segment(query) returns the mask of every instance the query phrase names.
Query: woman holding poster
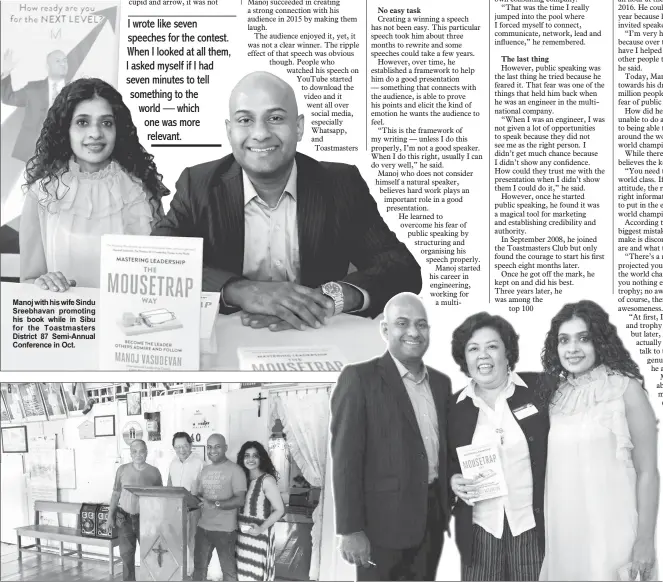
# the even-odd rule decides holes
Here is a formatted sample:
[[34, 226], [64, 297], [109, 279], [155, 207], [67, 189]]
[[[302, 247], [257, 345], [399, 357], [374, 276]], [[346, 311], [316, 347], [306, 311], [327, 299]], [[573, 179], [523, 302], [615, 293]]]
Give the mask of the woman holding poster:
[[546, 410], [536, 399], [535, 385], [545, 380], [538, 374], [526, 373], [519, 376], [513, 370], [519, 356], [518, 336], [511, 324], [501, 317], [482, 312], [468, 317], [452, 334], [452, 354], [461, 369], [470, 379], [469, 384], [453, 399], [448, 418], [452, 468], [451, 487], [458, 499], [453, 510], [456, 530], [455, 538], [462, 558], [462, 580], [538, 580], [543, 557], [544, 540], [543, 507], [548, 419]]
[[44, 290], [65, 291], [72, 285], [98, 288], [99, 282], [100, 239], [103, 234], [125, 234], [150, 235], [152, 225], [163, 215], [161, 197], [170, 194], [162, 183], [151, 155], [146, 152], [140, 143], [129, 111], [118, 92], [101, 79], [83, 78], [66, 85], [59, 93], [49, 111], [36, 146], [36, 152], [26, 166], [27, 192], [20, 224], [20, 252], [21, 282], [33, 282]]
[[657, 430], [654, 413], [643, 386], [643, 378], [637, 365], [626, 350], [606, 312], [591, 300], [565, 305], [553, 319], [545, 341], [542, 359], [545, 371], [560, 379], [558, 385], [543, 395], [549, 404], [551, 423], [545, 493], [546, 553], [541, 580], [636, 580], [654, 580], [655, 547], [654, 539], [659, 489], [656, 449]]

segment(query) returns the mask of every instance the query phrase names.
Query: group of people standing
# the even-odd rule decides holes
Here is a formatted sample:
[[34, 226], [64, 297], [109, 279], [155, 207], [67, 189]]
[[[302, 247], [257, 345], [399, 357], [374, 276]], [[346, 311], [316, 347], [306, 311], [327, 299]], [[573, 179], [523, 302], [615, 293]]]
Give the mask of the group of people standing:
[[[188, 574], [195, 580], [205, 580], [213, 552], [217, 552], [224, 580], [273, 580], [275, 576], [274, 525], [284, 514], [285, 508], [277, 483], [278, 475], [263, 445], [255, 440], [242, 444], [235, 463], [226, 457], [227, 445], [223, 434], [213, 434], [208, 438], [206, 447], [209, 464], [205, 464], [199, 456], [192, 454], [192, 439], [186, 432], [176, 432], [173, 437], [172, 442], [176, 455], [170, 466], [167, 485], [184, 487], [201, 501], [199, 509], [190, 510], [188, 517]], [[124, 580], [135, 580], [135, 554], [140, 535], [140, 518], [138, 497], [127, 490], [125, 486], [163, 486], [160, 470], [146, 462], [147, 446], [143, 440], [134, 440], [130, 447], [132, 462], [120, 466], [117, 471], [110, 504], [109, 523], [117, 526]]]
[[[431, 336], [425, 307], [415, 295], [400, 294], [387, 303], [381, 329], [389, 350], [381, 358], [344, 368], [332, 396], [332, 466], [337, 526], [343, 558], [357, 566], [358, 580], [434, 580], [444, 537], [453, 514], [463, 580], [655, 580], [655, 533], [659, 491], [656, 420], [638, 367], [624, 346], [606, 312], [592, 300], [566, 304], [552, 320], [541, 354], [543, 373], [515, 373], [519, 357], [518, 334], [506, 319], [483, 312], [469, 316], [452, 334], [452, 356], [470, 382], [453, 395], [449, 378], [422, 363]], [[478, 501], [479, 479], [463, 478], [457, 447], [486, 444], [497, 447], [508, 494]]]

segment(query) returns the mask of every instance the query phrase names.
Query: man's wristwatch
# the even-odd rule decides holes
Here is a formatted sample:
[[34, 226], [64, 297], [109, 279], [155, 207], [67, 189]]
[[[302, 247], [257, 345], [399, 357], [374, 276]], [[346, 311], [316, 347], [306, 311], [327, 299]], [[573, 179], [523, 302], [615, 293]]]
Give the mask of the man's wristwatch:
[[321, 290], [323, 294], [331, 298], [334, 302], [334, 315], [337, 315], [343, 312], [344, 304], [344, 300], [343, 287], [339, 283], [331, 281], [326, 283], [321, 286]]
[[216, 508], [220, 508], [221, 506], [221, 502], [217, 500], [217, 501], [214, 502], [214, 504]]

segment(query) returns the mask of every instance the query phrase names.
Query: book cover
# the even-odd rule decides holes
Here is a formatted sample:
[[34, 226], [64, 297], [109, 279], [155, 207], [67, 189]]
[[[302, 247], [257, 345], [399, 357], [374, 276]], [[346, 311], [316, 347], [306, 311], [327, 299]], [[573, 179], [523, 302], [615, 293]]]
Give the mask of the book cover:
[[491, 443], [456, 447], [463, 477], [467, 479], [474, 479], [479, 489], [479, 495], [474, 500], [475, 502], [502, 496], [507, 494], [508, 492], [497, 444]]
[[217, 347], [216, 336], [214, 327], [219, 310], [220, 292], [203, 292], [201, 295], [201, 311], [200, 334], [200, 345], [201, 353], [213, 354], [217, 352]]
[[347, 360], [336, 346], [317, 346], [309, 347], [304, 346], [300, 347], [257, 347], [253, 348], [241, 347], [237, 349], [240, 370], [259, 371], [298, 371], [321, 372], [340, 372]]
[[202, 260], [202, 238], [104, 235], [101, 245], [100, 330], [100, 369], [127, 370], [199, 370]]

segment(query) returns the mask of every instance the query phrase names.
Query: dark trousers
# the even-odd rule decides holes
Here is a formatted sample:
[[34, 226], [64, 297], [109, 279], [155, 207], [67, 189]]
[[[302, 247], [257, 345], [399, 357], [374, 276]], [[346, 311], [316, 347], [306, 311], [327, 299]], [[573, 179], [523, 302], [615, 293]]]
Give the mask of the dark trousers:
[[444, 531], [443, 514], [438, 494], [439, 485], [436, 480], [428, 489], [428, 509], [426, 527], [423, 540], [418, 546], [404, 549], [394, 549], [371, 545], [371, 560], [377, 565], [366, 568], [357, 566], [357, 580], [429, 580], [434, 582], [444, 540]]
[[476, 524], [473, 525], [473, 540], [472, 559], [470, 564], [463, 563], [461, 578], [467, 581], [525, 581], [538, 580], [543, 560], [543, 552], [539, 546], [535, 527], [517, 536], [513, 536], [505, 516], [502, 538], [498, 539]]
[[118, 533], [120, 553], [123, 565], [123, 580], [127, 580], [132, 581], [136, 580], [135, 573], [135, 555], [137, 543], [140, 537], [139, 520], [139, 514], [129, 514], [118, 507], [116, 515], [116, 524], [118, 528]]
[[195, 538], [194, 557], [194, 570], [192, 576], [192, 580], [197, 581], [205, 580], [207, 576], [207, 570], [213, 554], [213, 550], [216, 548], [219, 559], [223, 575], [223, 581], [237, 580], [237, 567], [235, 555], [237, 536], [237, 531], [230, 532], [212, 531], [197, 527]]

